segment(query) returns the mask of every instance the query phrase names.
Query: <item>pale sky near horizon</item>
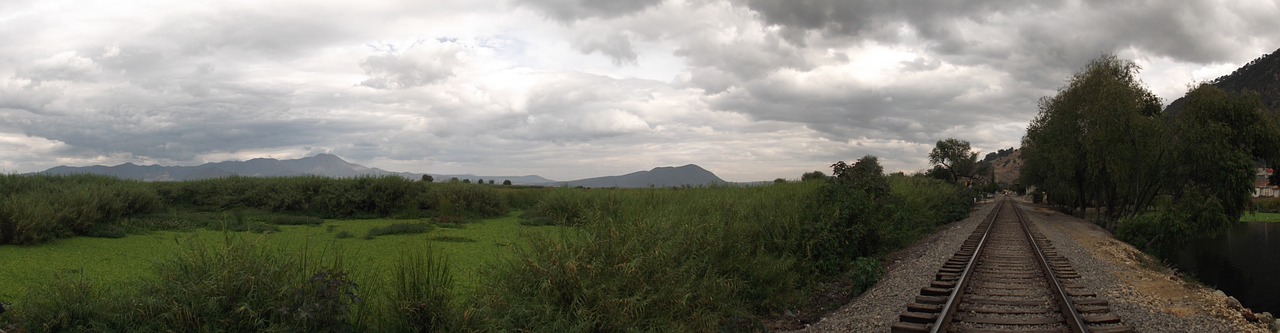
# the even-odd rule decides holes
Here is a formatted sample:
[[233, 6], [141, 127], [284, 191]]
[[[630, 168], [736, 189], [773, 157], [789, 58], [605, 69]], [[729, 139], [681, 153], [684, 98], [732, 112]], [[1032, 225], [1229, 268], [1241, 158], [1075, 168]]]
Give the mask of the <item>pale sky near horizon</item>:
[[1110, 52], [1142, 65], [1141, 79], [1167, 103], [1182, 95], [1189, 84], [1218, 77], [1280, 47], [1280, 6], [1274, 1], [1024, 1], [707, 0], [165, 1], [0, 1], [0, 172], [34, 172], [58, 165], [135, 164], [187, 165], [264, 157], [284, 159], [331, 153], [355, 163], [396, 171], [490, 175], [536, 175], [561, 180], [620, 174], [657, 167], [697, 164], [732, 182], [791, 178], [869, 154], [878, 156], [888, 172], [927, 169], [927, 154], [937, 140], [952, 137], [969, 141], [983, 153], [1018, 145], [1040, 97], [1050, 95], [1089, 60]]

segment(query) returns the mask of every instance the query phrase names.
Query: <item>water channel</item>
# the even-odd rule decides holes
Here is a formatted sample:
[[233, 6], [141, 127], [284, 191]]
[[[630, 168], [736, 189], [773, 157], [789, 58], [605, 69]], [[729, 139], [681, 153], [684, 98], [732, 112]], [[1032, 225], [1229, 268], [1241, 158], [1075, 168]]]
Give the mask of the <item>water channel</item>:
[[1280, 223], [1242, 222], [1215, 238], [1192, 242], [1183, 247], [1171, 261], [1181, 271], [1192, 274], [1197, 280], [1221, 290], [1227, 294], [1235, 297], [1245, 306], [1257, 312], [1280, 313]]

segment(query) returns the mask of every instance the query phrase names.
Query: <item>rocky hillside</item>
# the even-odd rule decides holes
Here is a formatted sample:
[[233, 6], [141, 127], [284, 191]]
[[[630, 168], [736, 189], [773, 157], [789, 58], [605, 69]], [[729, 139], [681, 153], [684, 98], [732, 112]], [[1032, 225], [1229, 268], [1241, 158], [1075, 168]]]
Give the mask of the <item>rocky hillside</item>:
[[995, 172], [995, 179], [997, 183], [1002, 183], [1013, 184], [1018, 182], [1020, 177], [1020, 172], [1023, 162], [1020, 157], [1020, 149], [1012, 149], [1012, 153], [993, 159], [991, 162]]

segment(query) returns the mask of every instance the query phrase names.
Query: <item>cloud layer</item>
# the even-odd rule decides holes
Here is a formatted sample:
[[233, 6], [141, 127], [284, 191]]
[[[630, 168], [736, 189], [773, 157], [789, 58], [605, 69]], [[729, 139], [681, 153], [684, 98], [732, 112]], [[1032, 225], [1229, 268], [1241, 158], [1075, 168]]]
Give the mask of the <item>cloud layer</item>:
[[1143, 80], [1167, 102], [1179, 96], [1189, 83], [1214, 78], [1280, 46], [1280, 7], [1269, 1], [1098, 2], [1094, 1], [1009, 2], [1005, 1], [930, 2], [821, 0], [512, 0], [495, 4], [458, 0], [411, 4], [390, 0], [365, 2], [356, 7], [340, 1], [228, 2], [221, 1], [145, 2], [19, 1], [0, 6], [0, 172], [31, 172], [58, 165], [137, 163], [182, 164], [260, 157], [295, 158], [326, 151], [381, 169], [437, 173], [532, 174], [568, 179], [623, 173], [664, 165], [699, 164], [732, 181], [787, 178], [869, 154], [880, 156], [888, 170], [912, 171], [927, 168], [926, 154], [936, 140], [952, 137], [968, 140], [985, 152], [1016, 145], [1041, 96], [1052, 94], [1073, 71], [1101, 53], [1115, 53], [1144, 65]]

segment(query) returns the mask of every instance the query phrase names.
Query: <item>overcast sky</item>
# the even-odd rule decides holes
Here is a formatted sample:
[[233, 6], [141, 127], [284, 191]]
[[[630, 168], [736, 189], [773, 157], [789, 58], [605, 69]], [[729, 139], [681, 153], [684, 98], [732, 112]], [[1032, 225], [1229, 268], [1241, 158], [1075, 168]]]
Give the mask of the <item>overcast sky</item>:
[[927, 154], [937, 140], [950, 137], [971, 141], [983, 153], [1018, 145], [1040, 97], [1050, 95], [1089, 60], [1110, 52], [1141, 64], [1143, 81], [1167, 103], [1184, 93], [1188, 84], [1215, 78], [1280, 47], [1280, 9], [1275, 1], [1010, 1], [694, 0], [170, 1], [42, 1], [0, 0], [0, 172], [33, 172], [56, 166], [124, 163], [178, 165], [260, 157], [295, 158], [330, 152], [356, 163], [395, 171], [497, 175], [536, 174], [560, 180], [626, 173], [658, 166], [698, 164], [733, 182], [799, 177], [804, 171], [825, 170], [834, 162], [876, 154], [889, 172], [927, 169]]

